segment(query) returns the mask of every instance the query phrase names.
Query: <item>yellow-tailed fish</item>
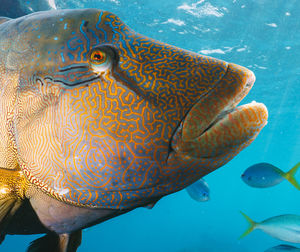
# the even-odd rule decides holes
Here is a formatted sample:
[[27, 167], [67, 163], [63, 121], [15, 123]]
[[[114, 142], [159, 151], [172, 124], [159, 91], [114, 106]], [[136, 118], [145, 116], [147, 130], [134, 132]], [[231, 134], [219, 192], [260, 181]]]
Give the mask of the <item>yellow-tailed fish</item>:
[[280, 183], [285, 180], [289, 181], [293, 186], [299, 190], [300, 190], [300, 186], [298, 182], [296, 181], [295, 176], [300, 166], [300, 162], [293, 166], [288, 172], [284, 172], [280, 169], [273, 165], [269, 163], [260, 163], [253, 165], [246, 169], [244, 173], [241, 176], [242, 180], [247, 184], [252, 187], [263, 188], [271, 187], [276, 185]]
[[240, 238], [242, 238], [246, 236], [250, 233], [255, 229], [259, 229], [273, 237], [277, 239], [289, 242], [296, 243], [300, 243], [300, 216], [298, 215], [289, 214], [281, 215], [269, 218], [261, 222], [256, 222], [246, 215], [245, 213], [241, 212], [241, 213], [245, 218], [249, 224], [248, 229], [242, 234]]

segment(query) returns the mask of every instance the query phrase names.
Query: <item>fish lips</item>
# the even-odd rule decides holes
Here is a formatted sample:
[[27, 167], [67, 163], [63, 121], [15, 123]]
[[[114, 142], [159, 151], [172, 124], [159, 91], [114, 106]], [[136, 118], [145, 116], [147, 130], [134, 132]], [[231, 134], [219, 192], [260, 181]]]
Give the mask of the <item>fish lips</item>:
[[183, 121], [181, 126], [175, 134], [175, 138], [178, 139], [178, 132], [180, 132], [180, 140], [173, 143], [172, 146], [176, 151], [195, 158], [210, 158], [238, 152], [252, 142], [263, 127], [267, 124], [268, 112], [265, 105], [254, 101], [248, 104], [236, 106], [248, 93], [252, 87], [255, 81], [255, 77], [252, 71], [238, 65], [230, 63], [224, 76], [210, 91], [201, 96], [188, 113]]

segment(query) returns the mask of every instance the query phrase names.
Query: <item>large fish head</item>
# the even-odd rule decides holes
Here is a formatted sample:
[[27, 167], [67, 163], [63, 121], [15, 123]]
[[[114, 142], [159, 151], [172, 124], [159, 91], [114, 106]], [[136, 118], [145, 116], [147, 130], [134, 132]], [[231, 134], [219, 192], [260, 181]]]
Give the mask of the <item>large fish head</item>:
[[148, 38], [133, 31], [115, 15], [108, 12], [91, 9], [85, 10], [63, 10], [37, 13], [9, 22], [17, 28], [11, 37], [14, 41], [7, 58], [7, 68], [19, 73], [14, 124], [17, 149], [21, 166], [29, 180], [58, 199], [81, 206], [120, 209], [132, 208], [146, 204], [167, 194], [180, 190], [210, 172], [226, 163], [253, 140], [266, 123], [267, 113], [265, 106], [258, 103], [252, 103], [239, 107], [235, 107], [249, 91], [255, 80], [253, 73], [245, 68], [219, 60], [174, 47]]

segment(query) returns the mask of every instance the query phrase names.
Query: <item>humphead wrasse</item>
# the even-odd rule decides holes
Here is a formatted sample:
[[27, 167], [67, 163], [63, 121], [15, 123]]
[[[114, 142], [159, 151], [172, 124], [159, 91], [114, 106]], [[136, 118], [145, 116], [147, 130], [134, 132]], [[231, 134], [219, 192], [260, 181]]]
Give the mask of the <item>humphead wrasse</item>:
[[148, 38], [133, 31], [114, 14], [94, 9], [39, 12], [16, 19], [2, 18], [0, 28], [0, 109], [0, 221], [1, 238], [8, 234], [48, 233], [45, 237], [34, 242], [27, 251], [76, 251], [81, 241], [81, 230], [141, 206], [151, 206], [162, 197], [183, 189], [228, 162], [254, 140], [267, 121], [267, 109], [263, 104], [254, 102], [236, 107], [250, 90], [255, 80], [254, 74], [246, 68], [174, 47]]

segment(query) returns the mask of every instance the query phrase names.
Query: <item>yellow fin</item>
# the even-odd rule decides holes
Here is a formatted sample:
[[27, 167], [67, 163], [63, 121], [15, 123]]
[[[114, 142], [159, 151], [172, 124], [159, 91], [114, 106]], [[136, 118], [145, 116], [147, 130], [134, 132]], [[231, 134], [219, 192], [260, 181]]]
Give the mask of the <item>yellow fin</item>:
[[10, 221], [14, 215], [17, 210], [18, 210], [22, 203], [22, 200], [18, 198], [9, 196], [7, 197], [0, 197], [0, 244], [1, 244], [5, 237], [6, 233], [5, 231], [7, 226], [8, 226]]
[[22, 205], [24, 197], [24, 193], [27, 187], [25, 186], [27, 185], [24, 177], [21, 172], [17, 170], [13, 170], [2, 168], [0, 168], [0, 243], [4, 238], [6, 229], [14, 215], [21, 205]]
[[13, 215], [20, 206], [22, 202], [17, 198], [7, 197], [9, 198], [1, 198], [0, 201], [0, 227], [2, 226], [2, 222], [6, 221], [4, 220], [6, 219]]
[[300, 162], [299, 162], [294, 166], [287, 172], [283, 174], [283, 177], [291, 183], [296, 189], [300, 190], [300, 184], [296, 181], [295, 176], [295, 175], [298, 170], [300, 166]]
[[255, 222], [249, 217], [244, 213], [241, 210], [240, 212], [245, 218], [249, 224], [249, 225], [248, 229], [238, 238], [240, 239], [244, 238], [246, 236], [254, 230], [257, 224], [256, 222]]

